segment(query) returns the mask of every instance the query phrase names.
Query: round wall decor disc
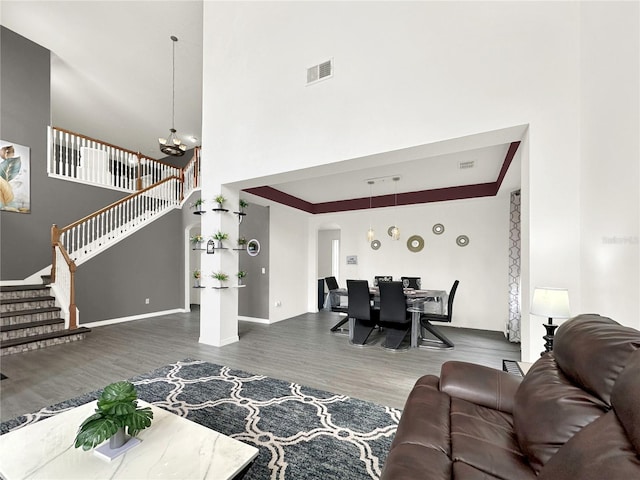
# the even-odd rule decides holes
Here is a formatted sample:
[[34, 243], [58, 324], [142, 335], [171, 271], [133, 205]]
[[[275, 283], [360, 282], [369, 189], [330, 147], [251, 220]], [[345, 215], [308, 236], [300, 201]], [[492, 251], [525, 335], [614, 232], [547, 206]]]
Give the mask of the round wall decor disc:
[[468, 236], [464, 235], [461, 235], [457, 237], [456, 242], [458, 245], [459, 246], [464, 247], [468, 245], [469, 244], [469, 240]]
[[387, 232], [390, 237], [394, 236], [393, 235], [393, 229], [396, 227], [392, 225], [392, 226], [389, 227]]
[[439, 223], [433, 225], [432, 230], [434, 234], [438, 235], [442, 234], [445, 230], [445, 228], [443, 224]]
[[421, 236], [417, 235], [413, 235], [408, 238], [407, 243], [407, 247], [410, 251], [414, 252], [418, 252], [422, 250], [424, 247], [424, 240]]
[[371, 247], [373, 250], [377, 250], [380, 248], [381, 244], [382, 243], [378, 240], [373, 240], [371, 243]]

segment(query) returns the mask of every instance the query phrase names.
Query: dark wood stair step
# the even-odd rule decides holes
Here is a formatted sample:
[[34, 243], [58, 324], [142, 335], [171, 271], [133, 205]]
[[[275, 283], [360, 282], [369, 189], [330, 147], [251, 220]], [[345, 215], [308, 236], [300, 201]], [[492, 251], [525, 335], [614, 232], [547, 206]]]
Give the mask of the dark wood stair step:
[[27, 290], [34, 290], [51, 288], [47, 285], [43, 284], [29, 284], [27, 285], [8, 285], [0, 286], [0, 292], [11, 292]]
[[0, 318], [3, 318], [15, 316], [24, 316], [28, 315], [60, 311], [62, 309], [59, 307], [43, 307], [41, 308], [25, 310], [20, 310], [5, 312], [0, 312]]
[[16, 298], [4, 299], [0, 300], [0, 304], [9, 304], [22, 303], [42, 301], [48, 301], [55, 300], [55, 297], [51, 296], [41, 296], [39, 297], [26, 297]]
[[79, 327], [72, 330], [65, 330], [38, 335], [7, 340], [2, 342], [0, 346], [3, 349], [16, 346], [23, 345], [35, 342], [52, 339], [87, 333], [91, 331], [91, 329], [86, 327]]
[[10, 325], [0, 325], [0, 332], [4, 332], [36, 327], [49, 325], [60, 324], [60, 323], [64, 324], [64, 319], [60, 318], [55, 318], [53, 319], [43, 320], [23, 323]]

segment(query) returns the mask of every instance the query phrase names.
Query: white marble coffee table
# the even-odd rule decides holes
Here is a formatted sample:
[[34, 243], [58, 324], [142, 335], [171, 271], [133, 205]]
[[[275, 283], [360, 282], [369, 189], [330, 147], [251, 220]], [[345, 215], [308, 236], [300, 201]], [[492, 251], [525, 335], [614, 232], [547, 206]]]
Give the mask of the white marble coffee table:
[[92, 402], [0, 436], [0, 474], [5, 480], [28, 479], [66, 480], [71, 479], [161, 479], [165, 478], [182, 479], [232, 479], [254, 460], [258, 453], [258, 449], [171, 413], [139, 400], [139, 406], [151, 406], [154, 416], [151, 426], [137, 435], [141, 443], [121, 456], [109, 462], [96, 456], [92, 452], [74, 448], [73, 444], [78, 427], [95, 409], [96, 402]]

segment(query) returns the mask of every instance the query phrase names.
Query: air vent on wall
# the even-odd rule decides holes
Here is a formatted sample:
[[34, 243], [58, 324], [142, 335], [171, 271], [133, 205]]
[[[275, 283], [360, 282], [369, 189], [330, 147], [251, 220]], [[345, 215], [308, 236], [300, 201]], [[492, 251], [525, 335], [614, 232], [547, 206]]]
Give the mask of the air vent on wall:
[[307, 69], [307, 85], [309, 85], [328, 78], [332, 77], [333, 72], [332, 59], [327, 61], [311, 67]]
[[459, 169], [469, 169], [474, 167], [475, 165], [475, 161], [473, 160], [469, 161], [463, 161], [459, 162]]

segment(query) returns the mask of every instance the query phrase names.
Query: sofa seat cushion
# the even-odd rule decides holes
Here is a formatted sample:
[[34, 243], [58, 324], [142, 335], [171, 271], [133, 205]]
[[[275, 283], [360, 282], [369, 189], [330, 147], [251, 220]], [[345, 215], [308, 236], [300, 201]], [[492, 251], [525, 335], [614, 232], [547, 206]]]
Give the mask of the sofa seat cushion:
[[451, 426], [452, 458], [456, 463], [461, 462], [491, 476], [487, 478], [498, 478], [503, 480], [536, 478], [525, 456], [520, 450], [514, 429], [513, 418], [511, 414], [482, 406], [457, 398], [451, 398]]
[[496, 477], [485, 472], [460, 461], [453, 463], [453, 479], [474, 480], [501, 480], [501, 477]]

